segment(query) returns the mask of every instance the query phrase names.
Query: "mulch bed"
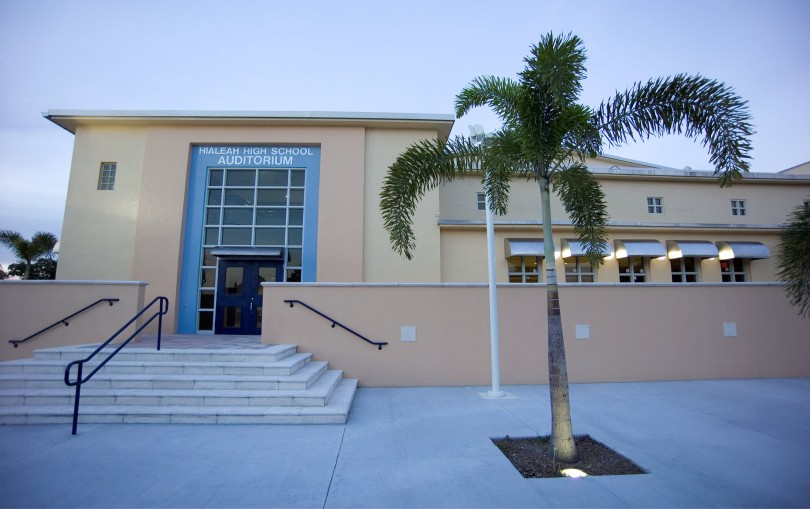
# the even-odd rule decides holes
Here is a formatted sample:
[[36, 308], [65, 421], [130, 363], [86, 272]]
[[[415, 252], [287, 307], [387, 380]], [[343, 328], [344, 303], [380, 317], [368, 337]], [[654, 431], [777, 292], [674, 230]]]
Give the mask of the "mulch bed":
[[535, 478], [564, 477], [560, 470], [568, 468], [575, 468], [585, 472], [590, 476], [646, 474], [646, 472], [630, 460], [587, 435], [575, 436], [575, 442], [580, 455], [580, 461], [574, 464], [562, 463], [551, 459], [548, 454], [549, 436], [520, 438], [508, 437], [491, 440], [499, 448], [525, 478]]

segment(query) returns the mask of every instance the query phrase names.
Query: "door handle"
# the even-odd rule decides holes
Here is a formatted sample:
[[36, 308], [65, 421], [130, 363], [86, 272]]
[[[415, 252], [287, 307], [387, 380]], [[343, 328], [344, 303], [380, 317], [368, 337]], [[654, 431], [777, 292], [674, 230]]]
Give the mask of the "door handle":
[[253, 309], [253, 304], [254, 300], [252, 297], [250, 300], [250, 306], [249, 308], [251, 312]]

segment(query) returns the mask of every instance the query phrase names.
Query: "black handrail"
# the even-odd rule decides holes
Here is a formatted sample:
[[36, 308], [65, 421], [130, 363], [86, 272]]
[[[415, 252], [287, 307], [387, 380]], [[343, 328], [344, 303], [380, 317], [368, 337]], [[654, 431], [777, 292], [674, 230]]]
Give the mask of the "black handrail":
[[384, 345], [388, 345], [388, 342], [376, 342], [371, 340], [359, 333], [346, 326], [323, 313], [303, 302], [299, 300], [284, 300], [285, 303], [289, 303], [291, 309], [295, 303], [300, 304], [310, 310], [324, 318], [332, 322], [331, 326], [333, 329], [336, 325], [351, 333], [369, 343], [378, 347], [380, 351]]
[[60, 320], [59, 320], [45, 328], [21, 340], [8, 340], [16, 349], [19, 343], [23, 343], [43, 333], [60, 324], [64, 324], [65, 326], [69, 326], [68, 320], [105, 301], [109, 303], [109, 306], [113, 306], [115, 302], [121, 301], [117, 298], [103, 298]]
[[[160, 296], [156, 298], [146, 306], [92, 353], [84, 359], [74, 361], [68, 364], [65, 370], [64, 380], [66, 385], [76, 387], [74, 402], [74, 409], [72, 435], [76, 435], [78, 418], [81, 385], [87, 382], [108, 362], [149, 324], [157, 317], [158, 319], [157, 348], [159, 352], [161, 344], [162, 322], [163, 317], [168, 311], [168, 298]], [[105, 348], [120, 334], [159, 301], [159, 310], [153, 314], [111, 353], [86, 377], [82, 377], [83, 366]], [[70, 370], [74, 365], [78, 365], [76, 381], [70, 381]]]

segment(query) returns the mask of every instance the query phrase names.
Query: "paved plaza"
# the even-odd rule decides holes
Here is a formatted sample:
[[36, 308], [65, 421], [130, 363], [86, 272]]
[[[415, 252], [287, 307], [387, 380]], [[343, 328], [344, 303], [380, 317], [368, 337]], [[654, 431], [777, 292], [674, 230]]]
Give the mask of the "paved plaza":
[[588, 434], [632, 459], [650, 473], [644, 475], [525, 480], [491, 442], [490, 437], [548, 434], [550, 418], [547, 386], [509, 386], [507, 399], [490, 400], [480, 397], [487, 387], [397, 388], [363, 388], [358, 391], [347, 425], [80, 425], [78, 436], [70, 436], [70, 425], [0, 425], [0, 507], [329, 507], [473, 507], [477, 508], [564, 507], [810, 507], [810, 379], [771, 379], [571, 385], [572, 415], [576, 434]]

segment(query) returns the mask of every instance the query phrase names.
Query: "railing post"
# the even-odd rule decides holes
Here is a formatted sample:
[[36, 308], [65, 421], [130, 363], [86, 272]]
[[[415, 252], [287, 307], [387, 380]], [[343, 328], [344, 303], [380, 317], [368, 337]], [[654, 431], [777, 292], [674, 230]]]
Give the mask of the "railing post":
[[80, 399], [80, 391], [82, 383], [83, 369], [83, 362], [77, 362], [77, 373], [76, 388], [74, 400], [74, 409], [72, 429], [72, 435], [77, 435], [77, 430], [78, 418]]

